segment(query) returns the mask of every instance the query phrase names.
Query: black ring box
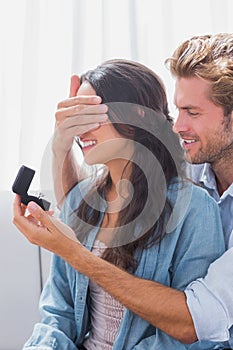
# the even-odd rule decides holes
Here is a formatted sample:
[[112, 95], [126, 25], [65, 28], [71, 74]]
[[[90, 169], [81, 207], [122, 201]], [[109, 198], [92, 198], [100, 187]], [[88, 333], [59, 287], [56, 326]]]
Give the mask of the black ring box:
[[12, 186], [12, 191], [17, 194], [21, 195], [21, 202], [26, 205], [31, 201], [33, 201], [39, 205], [43, 210], [49, 210], [50, 204], [50, 202], [49, 202], [44, 199], [43, 198], [30, 195], [28, 195], [28, 191], [33, 178], [35, 174], [35, 170], [34, 170], [23, 165], [22, 165], [19, 170], [15, 180]]

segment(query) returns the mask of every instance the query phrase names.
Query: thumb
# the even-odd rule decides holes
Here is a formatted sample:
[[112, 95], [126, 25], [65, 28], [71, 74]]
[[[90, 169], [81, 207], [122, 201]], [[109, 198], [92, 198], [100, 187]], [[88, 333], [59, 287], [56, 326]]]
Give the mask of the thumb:
[[77, 94], [78, 90], [80, 86], [80, 80], [79, 76], [75, 75], [72, 75], [70, 81], [70, 90], [69, 97], [75, 97]]
[[38, 205], [35, 202], [31, 201], [30, 203], [29, 201], [27, 208], [31, 216], [41, 223], [44, 226], [48, 228], [50, 228], [52, 227], [52, 223], [49, 215]]
[[74, 241], [79, 243], [74, 231], [68, 226], [63, 223], [59, 220], [53, 217], [52, 217], [48, 214], [39, 206], [34, 202], [29, 202], [27, 208], [31, 216], [35, 219], [40, 222], [42, 226], [46, 227], [49, 231], [55, 233], [55, 232], [63, 235], [66, 236]]

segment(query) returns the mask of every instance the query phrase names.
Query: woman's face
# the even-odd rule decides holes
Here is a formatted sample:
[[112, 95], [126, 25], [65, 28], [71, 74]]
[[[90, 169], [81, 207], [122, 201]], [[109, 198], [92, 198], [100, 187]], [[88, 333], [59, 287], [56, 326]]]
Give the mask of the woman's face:
[[[80, 136], [80, 145], [82, 149], [86, 163], [90, 165], [99, 164], [104, 164], [110, 167], [114, 164], [121, 162], [125, 163], [131, 158], [133, 151], [133, 142], [120, 135], [109, 120], [105, 121], [107, 122], [102, 123], [97, 129], [89, 131], [84, 134]], [[92, 86], [85, 80], [81, 85], [78, 91], [77, 96], [82, 95], [96, 95], [96, 93]]]

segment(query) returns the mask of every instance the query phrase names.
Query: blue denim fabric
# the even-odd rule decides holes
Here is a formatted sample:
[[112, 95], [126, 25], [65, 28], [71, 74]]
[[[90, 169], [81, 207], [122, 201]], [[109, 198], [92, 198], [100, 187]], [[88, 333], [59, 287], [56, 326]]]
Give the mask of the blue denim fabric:
[[[199, 340], [225, 341], [229, 340], [229, 344], [225, 343], [218, 349], [227, 348], [233, 348], [233, 257], [233, 223], [233, 183], [220, 197], [216, 187], [216, 182], [214, 174], [209, 164], [191, 165], [191, 175], [193, 179], [208, 191], [211, 196], [215, 199], [219, 207], [222, 221], [223, 229], [226, 245], [230, 249], [220, 258], [210, 265], [209, 271], [205, 278], [198, 279], [190, 284], [185, 291], [187, 297], [187, 301], [194, 323], [197, 334]], [[202, 342], [202, 349], [205, 349], [205, 342]], [[211, 349], [215, 349], [212, 344]]]
[[[187, 184], [179, 190], [179, 199], [176, 204], [173, 217], [169, 224], [169, 232], [160, 243], [143, 251], [135, 275], [142, 278], [157, 281], [166, 285], [182, 290], [193, 280], [205, 274], [210, 263], [222, 254], [225, 248], [219, 212], [216, 202], [209, 196], [207, 192], [191, 184]], [[79, 349], [90, 327], [89, 314], [88, 278], [77, 272], [59, 257], [54, 255], [52, 261], [50, 276], [42, 293], [40, 302], [41, 322], [35, 326], [32, 336], [25, 345], [23, 349], [32, 350], [38, 349], [43, 350], [61, 349], [70, 350]], [[188, 345], [181, 344], [130, 311], [126, 310], [112, 350], [140, 350], [152, 349], [160, 350], [189, 349]], [[65, 223], [70, 224], [73, 210], [77, 208], [83, 195], [89, 187], [85, 179], [70, 192], [61, 212], [61, 218]], [[100, 227], [94, 227], [89, 234], [85, 245], [90, 250]], [[167, 195], [171, 201], [176, 197], [178, 186], [172, 185]]]
[[215, 176], [209, 164], [205, 163], [206, 164], [192, 165], [190, 168], [190, 175], [194, 181], [199, 184], [208, 191], [211, 196], [215, 199], [219, 207], [222, 223], [223, 229], [226, 245], [229, 249], [233, 244], [233, 182], [227, 189], [220, 197], [217, 188]]

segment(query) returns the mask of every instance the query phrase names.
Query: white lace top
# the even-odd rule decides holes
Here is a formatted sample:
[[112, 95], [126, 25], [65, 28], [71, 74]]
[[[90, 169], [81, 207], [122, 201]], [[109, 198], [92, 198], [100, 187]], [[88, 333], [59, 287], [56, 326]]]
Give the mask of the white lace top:
[[[90, 280], [89, 283], [89, 290], [91, 301], [90, 311], [91, 321], [91, 328], [89, 338], [85, 341], [83, 345], [89, 350], [95, 349], [104, 350], [111, 350], [119, 327], [125, 311], [125, 307], [122, 305], [94, 282]], [[98, 240], [96, 240], [93, 247], [92, 251], [96, 256], [100, 256], [106, 248], [106, 245]]]

